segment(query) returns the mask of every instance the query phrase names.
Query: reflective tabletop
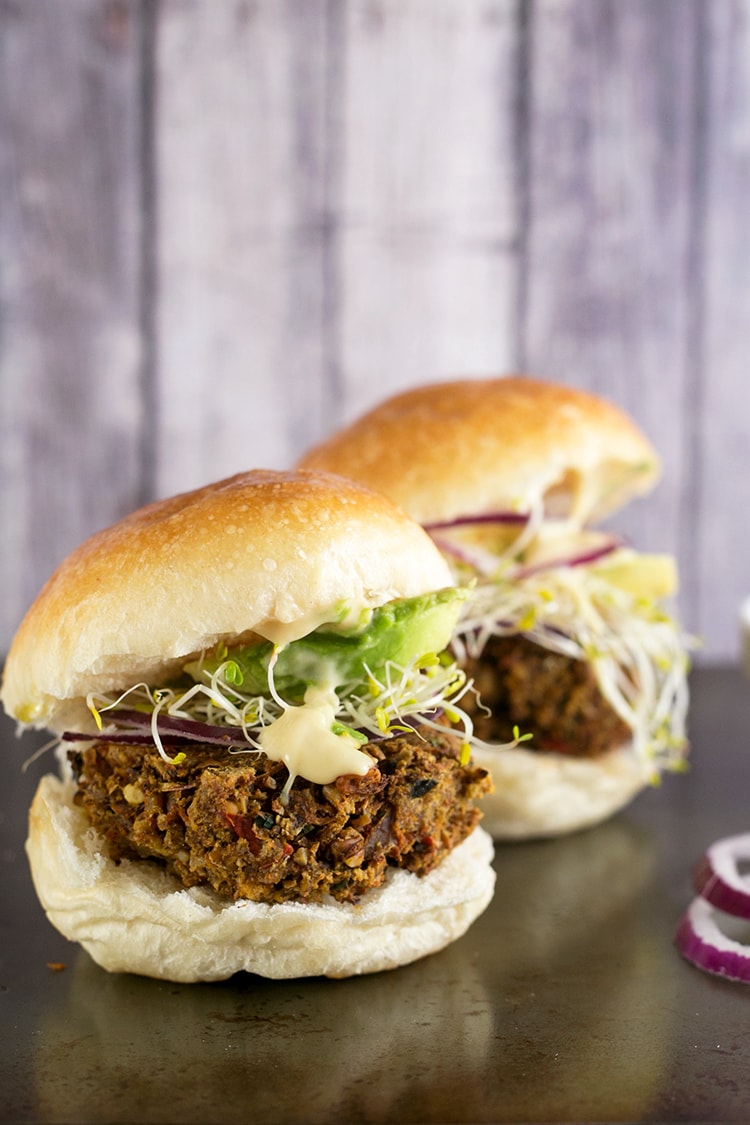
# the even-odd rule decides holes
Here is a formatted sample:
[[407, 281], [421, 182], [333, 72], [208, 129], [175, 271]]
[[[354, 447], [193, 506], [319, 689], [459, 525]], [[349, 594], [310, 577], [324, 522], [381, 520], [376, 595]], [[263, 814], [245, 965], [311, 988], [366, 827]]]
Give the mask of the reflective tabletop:
[[0, 804], [0, 1013], [0, 1121], [65, 1123], [506, 1122], [750, 1122], [750, 988], [706, 976], [682, 960], [672, 944], [677, 920], [691, 896], [690, 867], [707, 845], [718, 836], [750, 830], [750, 701], [739, 669], [700, 669], [692, 675], [691, 771], [643, 794], [622, 814], [596, 828], [553, 841], [500, 846], [496, 853], [497, 891], [491, 906], [462, 940], [437, 955], [390, 973], [341, 981], [319, 979], [273, 982], [242, 974], [218, 985], [180, 985], [106, 973], [49, 926], [34, 896], [23, 850], [26, 814], [36, 783], [49, 764], [38, 760], [23, 773], [20, 765], [42, 738], [16, 740], [12, 724], [3, 720]]

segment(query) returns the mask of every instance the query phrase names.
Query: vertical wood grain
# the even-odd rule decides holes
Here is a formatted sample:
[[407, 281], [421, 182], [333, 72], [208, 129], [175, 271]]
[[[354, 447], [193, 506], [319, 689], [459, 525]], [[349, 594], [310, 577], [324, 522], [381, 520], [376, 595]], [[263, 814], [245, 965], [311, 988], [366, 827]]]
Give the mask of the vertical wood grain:
[[596, 390], [625, 406], [649, 433], [664, 458], [664, 479], [652, 496], [629, 507], [616, 521], [641, 548], [679, 552], [685, 619], [704, 637], [704, 661], [736, 655], [736, 603], [749, 591], [750, 385], [744, 365], [750, 330], [750, 0], [253, 0], [0, 0], [0, 586], [0, 649], [44, 578], [74, 543], [139, 503], [253, 465], [287, 465], [305, 447], [383, 396], [430, 379], [522, 369]]
[[343, 34], [346, 61], [343, 75], [341, 157], [339, 164], [337, 341], [343, 396], [338, 420], [348, 419], [391, 392], [427, 380], [508, 370], [514, 359], [515, 245], [519, 233], [514, 155], [519, 9], [516, 3], [470, 0], [459, 5], [448, 0], [372, 0], [343, 6], [346, 19]]
[[748, 363], [750, 322], [750, 4], [745, 0], [727, 0], [706, 7], [704, 62], [706, 69], [706, 98], [699, 124], [702, 134], [703, 235], [695, 281], [705, 310], [703, 335], [698, 339], [702, 377], [697, 385], [696, 421], [690, 438], [700, 467], [699, 514], [691, 544], [698, 570], [695, 613], [708, 655], [735, 656], [738, 650], [738, 610], [741, 599], [750, 595], [750, 367]]
[[130, 509], [141, 498], [140, 419], [138, 32], [136, 5], [123, 0], [38, 1], [32, 4], [5, 4], [0, 12], [0, 481], [0, 511], [4, 548], [0, 557], [0, 631], [4, 646], [27, 604], [58, 561], [87, 534]]
[[[688, 271], [695, 206], [693, 176], [694, 117], [697, 92], [695, 66], [696, 4], [682, 0], [635, 0], [626, 4], [603, 0], [553, 0], [533, 6], [529, 76], [529, 195], [523, 264], [524, 364], [529, 370], [603, 393], [629, 411], [649, 435], [661, 454], [665, 473], [654, 494], [619, 513], [616, 522], [643, 549], [681, 551], [681, 572], [692, 593], [695, 578], [692, 560], [685, 555], [681, 516], [685, 491], [692, 488], [690, 453], [684, 445], [692, 405], [687, 401], [690, 304]], [[688, 598], [684, 610], [692, 617]]]
[[157, 492], [175, 492], [252, 466], [278, 467], [292, 462], [302, 434], [319, 426], [326, 383], [323, 365], [324, 266], [327, 236], [325, 189], [326, 67], [327, 30], [325, 2], [294, 3], [197, 0], [190, 5], [164, 0], [158, 21], [156, 127], [159, 300], [156, 322], [159, 375]]

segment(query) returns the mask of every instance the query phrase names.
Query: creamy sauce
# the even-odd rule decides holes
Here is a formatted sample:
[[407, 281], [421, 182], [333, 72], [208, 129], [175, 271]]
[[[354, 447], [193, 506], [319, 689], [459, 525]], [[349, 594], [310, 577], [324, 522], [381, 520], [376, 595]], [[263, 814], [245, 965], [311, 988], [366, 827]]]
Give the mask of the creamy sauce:
[[290, 772], [290, 780], [299, 775], [316, 784], [329, 784], [340, 776], [350, 774], [364, 776], [376, 763], [359, 749], [359, 743], [349, 735], [337, 735], [330, 729], [336, 718], [337, 698], [333, 688], [310, 687], [307, 691], [302, 705], [288, 707], [278, 719], [263, 728], [258, 737], [261, 748], [270, 759], [284, 762]]
[[296, 617], [292, 622], [283, 622], [275, 619], [266, 621], [254, 627], [254, 631], [277, 646], [282, 647], [309, 634], [324, 625], [335, 623], [338, 628], [355, 627], [369, 607], [363, 604], [359, 606], [348, 606], [345, 614], [342, 618], [340, 607], [333, 607]]

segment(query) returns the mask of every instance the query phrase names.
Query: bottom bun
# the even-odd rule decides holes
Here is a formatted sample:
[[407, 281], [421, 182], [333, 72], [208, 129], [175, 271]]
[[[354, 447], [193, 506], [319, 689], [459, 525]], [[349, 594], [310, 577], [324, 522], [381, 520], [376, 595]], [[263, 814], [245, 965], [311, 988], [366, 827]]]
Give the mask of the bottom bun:
[[629, 744], [593, 758], [576, 758], [566, 755], [531, 751], [518, 746], [512, 749], [473, 748], [473, 761], [490, 772], [495, 791], [480, 802], [483, 813], [483, 827], [497, 840], [515, 840], [556, 836], [597, 824], [617, 812], [647, 785], [654, 770], [637, 758]]
[[343, 977], [395, 968], [436, 952], [461, 936], [488, 905], [494, 890], [493, 849], [491, 837], [479, 827], [424, 879], [398, 869], [390, 872], [386, 883], [355, 904], [261, 904], [243, 900], [229, 903], [207, 888], [184, 888], [175, 878], [147, 861], [122, 861], [117, 865], [103, 853], [102, 840], [73, 801], [74, 785], [49, 774], [41, 780], [31, 807], [27, 850], [37, 894], [52, 924], [66, 937], [82, 945], [99, 965], [111, 972], [128, 972], [179, 982], [223, 980], [242, 970], [275, 979], [314, 976]]

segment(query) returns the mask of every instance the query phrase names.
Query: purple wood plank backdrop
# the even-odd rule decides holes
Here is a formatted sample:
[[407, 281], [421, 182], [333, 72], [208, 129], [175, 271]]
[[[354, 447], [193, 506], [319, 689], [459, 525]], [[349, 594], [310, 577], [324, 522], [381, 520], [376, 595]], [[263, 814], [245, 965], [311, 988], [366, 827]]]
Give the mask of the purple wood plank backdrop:
[[662, 451], [664, 476], [654, 495], [623, 512], [618, 522], [644, 549], [674, 551], [681, 565], [681, 616], [703, 640], [704, 663], [737, 659], [737, 605], [750, 590], [750, 532], [744, 514], [750, 491], [750, 384], [743, 364], [750, 345], [750, 0], [251, 0], [8, 0], [0, 6], [0, 520], [2, 524], [0, 650], [53, 566], [82, 538], [142, 502], [252, 466], [286, 466], [305, 448], [385, 395], [425, 381], [523, 370], [603, 393], [630, 411]]

